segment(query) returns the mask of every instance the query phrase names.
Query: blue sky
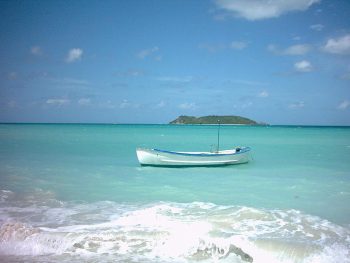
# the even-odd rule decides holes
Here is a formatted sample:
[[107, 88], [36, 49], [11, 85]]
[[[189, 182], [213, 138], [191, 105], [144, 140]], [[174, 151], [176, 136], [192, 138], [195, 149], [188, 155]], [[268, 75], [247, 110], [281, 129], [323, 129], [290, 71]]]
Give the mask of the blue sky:
[[0, 122], [75, 122], [120, 123], [167, 123], [180, 115], [238, 115], [273, 124], [350, 125], [350, 1], [346, 0], [227, 0], [89, 1], [0, 1]]

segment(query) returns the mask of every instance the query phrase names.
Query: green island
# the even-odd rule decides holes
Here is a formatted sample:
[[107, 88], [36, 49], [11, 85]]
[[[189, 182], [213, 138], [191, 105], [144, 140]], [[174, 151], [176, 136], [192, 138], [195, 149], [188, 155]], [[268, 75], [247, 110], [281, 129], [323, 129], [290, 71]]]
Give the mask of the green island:
[[231, 115], [227, 116], [219, 116], [215, 115], [198, 117], [190, 116], [185, 116], [183, 115], [170, 122], [169, 124], [218, 124], [218, 123], [222, 124], [243, 125], [265, 125], [267, 124], [258, 123], [255, 121], [244, 117]]

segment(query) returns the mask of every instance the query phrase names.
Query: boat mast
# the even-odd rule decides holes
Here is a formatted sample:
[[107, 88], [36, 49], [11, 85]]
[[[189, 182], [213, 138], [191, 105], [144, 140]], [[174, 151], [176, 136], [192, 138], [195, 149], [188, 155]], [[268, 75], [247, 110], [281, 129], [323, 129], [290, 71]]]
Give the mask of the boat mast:
[[218, 128], [217, 141], [217, 152], [219, 152], [220, 142], [220, 120], [217, 120], [218, 124]]

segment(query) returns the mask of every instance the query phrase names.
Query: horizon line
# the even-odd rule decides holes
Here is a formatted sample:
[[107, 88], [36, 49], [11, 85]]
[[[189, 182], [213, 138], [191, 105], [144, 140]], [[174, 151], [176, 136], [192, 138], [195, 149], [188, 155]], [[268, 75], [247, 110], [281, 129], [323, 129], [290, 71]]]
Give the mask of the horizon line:
[[[20, 124], [25, 125], [25, 124], [32, 125], [38, 125], [42, 124], [43, 125], [47, 124], [54, 125], [160, 125], [183, 126], [215, 126], [219, 124], [182, 124], [160, 123], [124, 123], [102, 122], [0, 122], [0, 125], [17, 125], [15, 124], [22, 125]], [[262, 127], [277, 126], [310, 127], [350, 127], [350, 125], [330, 124], [226, 124], [222, 123], [219, 125], [226, 126], [254, 126]]]

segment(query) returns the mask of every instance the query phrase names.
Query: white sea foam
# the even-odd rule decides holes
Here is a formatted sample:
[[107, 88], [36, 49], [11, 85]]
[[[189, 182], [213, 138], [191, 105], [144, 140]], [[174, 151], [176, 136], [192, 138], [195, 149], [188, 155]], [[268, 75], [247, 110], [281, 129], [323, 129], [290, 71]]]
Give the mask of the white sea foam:
[[149, 204], [120, 204], [113, 202], [79, 203], [69, 202], [43, 202], [41, 193], [36, 204], [35, 199], [18, 201], [14, 196], [4, 199], [1, 206], [2, 220], [0, 231], [0, 255], [14, 258], [10, 261], [36, 261], [40, 255], [40, 260], [53, 261], [88, 261], [98, 259], [97, 261], [152, 262], [252, 262], [335, 262], [350, 262], [350, 232], [349, 227], [340, 226], [315, 216], [308, 215], [296, 210], [269, 210], [246, 207], [230, 206], [220, 206], [210, 203], [176, 203], [164, 202]]
[[13, 195], [13, 192], [8, 190], [0, 190], [0, 202], [5, 202], [7, 199]]

